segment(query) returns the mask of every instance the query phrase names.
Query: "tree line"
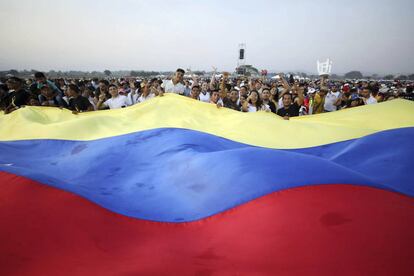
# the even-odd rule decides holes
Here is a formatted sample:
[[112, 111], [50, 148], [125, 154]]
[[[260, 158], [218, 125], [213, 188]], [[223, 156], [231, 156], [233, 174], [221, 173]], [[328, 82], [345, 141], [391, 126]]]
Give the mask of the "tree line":
[[[77, 71], [73, 70], [69, 71], [59, 71], [51, 70], [45, 73], [51, 78], [100, 78], [117, 77], [115, 78], [124, 77], [140, 77], [145, 78], [157, 76], [169, 76], [173, 74], [173, 71], [156, 71], [134, 70], [127, 70], [111, 71], [107, 69], [103, 71]], [[401, 80], [414, 80], [414, 74], [402, 75], [389, 74], [383, 75], [374, 74], [372, 75], [364, 75], [362, 72], [354, 70], [343, 75], [333, 74], [329, 78], [336, 79], [371, 79], [376, 80], [380, 79], [387, 80], [392, 80], [396, 79]], [[31, 78], [37, 70], [33, 69], [29, 70], [21, 70], [11, 69], [13, 70], [0, 71], [0, 77], [5, 77], [10, 74], [11, 75], [24, 78]], [[297, 75], [301, 77], [317, 78], [319, 76], [313, 75], [309, 75], [302, 72], [289, 72], [289, 74]], [[190, 73], [201, 76], [206, 74], [210, 74], [213, 72], [209, 72], [197, 70]], [[275, 75], [274, 72], [273, 74], [269, 74], [269, 76]]]

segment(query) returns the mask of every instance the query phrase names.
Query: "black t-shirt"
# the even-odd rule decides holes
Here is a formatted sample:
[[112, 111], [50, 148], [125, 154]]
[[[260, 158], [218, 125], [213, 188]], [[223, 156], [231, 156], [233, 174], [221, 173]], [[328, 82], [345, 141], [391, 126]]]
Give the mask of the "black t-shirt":
[[277, 115], [281, 116], [282, 117], [288, 116], [291, 117], [299, 116], [299, 113], [300, 107], [297, 103], [292, 103], [288, 109], [282, 108], [277, 111]]
[[234, 102], [229, 99], [225, 98], [223, 102], [224, 102], [224, 107], [239, 111], [240, 111], [240, 105], [237, 104], [237, 100], [236, 102]]
[[28, 103], [30, 96], [29, 92], [23, 89], [19, 89], [19, 90], [11, 92], [7, 97], [7, 106], [10, 106], [11, 103], [14, 106], [21, 107], [19, 106], [25, 105]]
[[87, 111], [90, 106], [92, 106], [88, 99], [80, 95], [78, 97], [69, 99], [69, 109], [75, 111]]

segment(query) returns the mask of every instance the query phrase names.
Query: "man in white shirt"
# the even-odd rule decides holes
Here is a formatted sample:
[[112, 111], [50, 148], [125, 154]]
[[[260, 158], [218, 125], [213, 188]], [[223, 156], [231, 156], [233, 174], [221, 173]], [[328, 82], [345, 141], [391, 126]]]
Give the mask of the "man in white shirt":
[[362, 97], [365, 104], [376, 104], [377, 102], [377, 100], [372, 96], [371, 91], [369, 87], [364, 87], [360, 93]]
[[182, 83], [185, 72], [183, 69], [179, 68], [180, 69], [177, 69], [174, 76], [171, 80], [165, 80], [161, 86], [164, 90], [165, 93], [174, 93], [178, 94], [183, 95], [185, 90], [185, 85]]
[[331, 89], [325, 97], [325, 99], [324, 108], [325, 112], [329, 112], [336, 111], [341, 102], [340, 93], [338, 90], [338, 87], [335, 85], [333, 85]]
[[99, 100], [97, 104], [97, 108], [100, 109], [106, 109], [104, 108], [115, 109], [122, 108], [128, 106], [127, 97], [123, 95], [119, 95], [117, 86], [113, 84], [109, 86], [109, 93], [111, 94], [111, 98], [105, 101], [105, 94], [103, 93], [99, 96]]

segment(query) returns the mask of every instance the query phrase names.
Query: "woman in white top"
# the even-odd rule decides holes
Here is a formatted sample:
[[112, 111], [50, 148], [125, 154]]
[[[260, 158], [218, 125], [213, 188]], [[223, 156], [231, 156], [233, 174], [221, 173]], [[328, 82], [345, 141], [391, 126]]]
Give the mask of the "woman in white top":
[[157, 79], [153, 79], [148, 83], [146, 83], [142, 90], [142, 92], [139, 98], [138, 97], [138, 102], [140, 103], [155, 97], [155, 96], [162, 95], [163, 93]]
[[210, 102], [210, 92], [208, 90], [208, 84], [207, 82], [203, 82], [201, 87], [201, 91], [199, 96], [200, 100], [200, 101], [205, 102]]
[[244, 101], [243, 102], [242, 107], [242, 111], [245, 112], [256, 112], [261, 110], [263, 111], [270, 112], [270, 108], [268, 105], [264, 104], [263, 104], [257, 91], [256, 90], [252, 90], [250, 93], [250, 94], [246, 100]]
[[135, 82], [131, 81], [130, 84], [131, 91], [129, 92], [127, 96], [127, 100], [128, 106], [138, 103], [138, 99], [141, 93], [141, 83], [139, 82]]

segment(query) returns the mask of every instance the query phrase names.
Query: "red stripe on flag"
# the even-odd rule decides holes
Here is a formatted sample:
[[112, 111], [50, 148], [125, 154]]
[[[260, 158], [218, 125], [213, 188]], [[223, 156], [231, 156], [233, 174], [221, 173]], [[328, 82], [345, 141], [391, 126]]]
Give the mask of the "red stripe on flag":
[[310, 186], [276, 192], [215, 216], [195, 222], [178, 224], [151, 222], [129, 218], [111, 212], [75, 195], [11, 174], [0, 172], [0, 275], [7, 275], [414, 275], [414, 198], [382, 190], [360, 186], [342, 185], [326, 185]]

